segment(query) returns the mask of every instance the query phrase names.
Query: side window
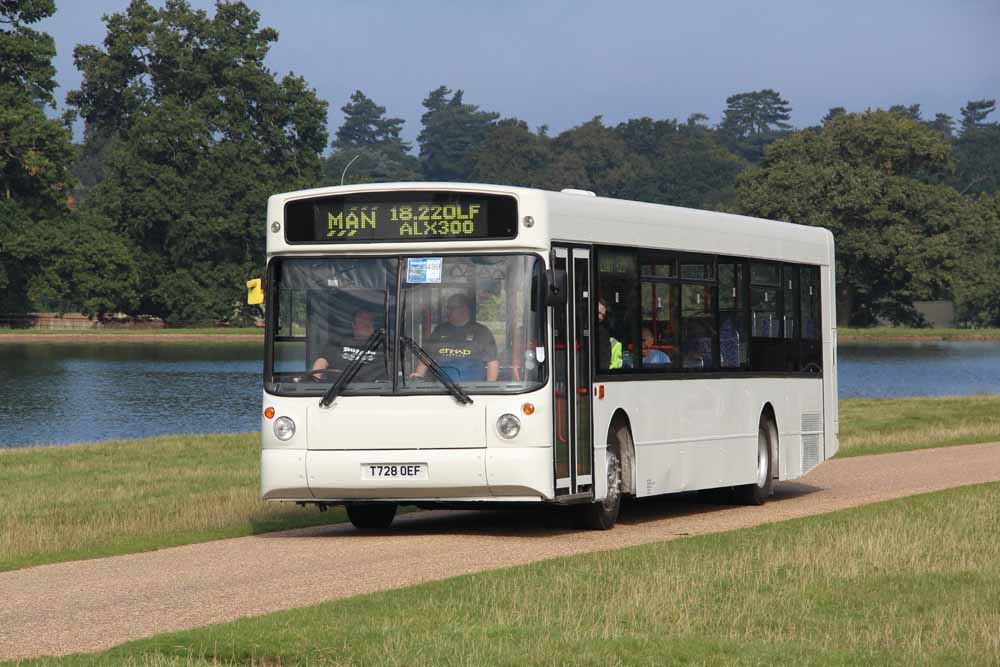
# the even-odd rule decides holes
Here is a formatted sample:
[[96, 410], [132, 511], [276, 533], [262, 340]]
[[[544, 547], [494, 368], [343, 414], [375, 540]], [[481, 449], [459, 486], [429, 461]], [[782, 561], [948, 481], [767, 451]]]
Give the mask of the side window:
[[747, 319], [745, 262], [720, 260], [718, 268], [719, 284], [719, 349], [720, 355], [719, 364], [720, 368], [748, 368], [749, 337]]
[[714, 285], [702, 284], [681, 284], [681, 319], [683, 367], [690, 369], [712, 369], [716, 367], [715, 341], [716, 337], [714, 309]]
[[801, 327], [800, 368], [805, 371], [821, 372], [822, 368], [820, 278], [820, 272], [818, 267], [801, 267], [800, 272], [801, 283], [800, 290]]
[[783, 338], [783, 314], [780, 307], [780, 300], [783, 296], [781, 281], [781, 265], [770, 262], [750, 262], [750, 302], [751, 336], [750, 365], [752, 371], [776, 372], [786, 370], [785, 357], [785, 342]]
[[597, 368], [599, 372], [614, 372], [639, 367], [640, 344], [639, 333], [640, 294], [637, 255], [636, 251], [617, 248], [597, 248], [597, 284], [598, 304], [595, 310], [597, 318], [596, 331]]
[[782, 265], [782, 285], [783, 337], [785, 341], [784, 350], [784, 369], [790, 371], [796, 371], [800, 369], [800, 353], [798, 340], [800, 331], [799, 304], [799, 267], [795, 265]]
[[678, 345], [679, 337], [678, 312], [679, 308], [678, 285], [650, 280], [644, 276], [641, 283], [641, 302], [642, 306], [641, 319], [642, 367], [663, 370], [675, 367], [680, 353]]
[[641, 251], [640, 256], [640, 282], [641, 324], [640, 335], [642, 368], [662, 371], [678, 367], [680, 355], [679, 342], [679, 309], [680, 305], [678, 285], [672, 282], [676, 277], [676, 258], [671, 252]]
[[798, 311], [798, 300], [797, 296], [799, 279], [797, 266], [785, 265], [782, 267], [783, 311], [783, 333], [785, 339], [795, 339], [797, 335]]
[[780, 284], [778, 265], [766, 263], [755, 262], [751, 264], [751, 306], [752, 336], [760, 338], [781, 338], [781, 328], [778, 313], [778, 288]]

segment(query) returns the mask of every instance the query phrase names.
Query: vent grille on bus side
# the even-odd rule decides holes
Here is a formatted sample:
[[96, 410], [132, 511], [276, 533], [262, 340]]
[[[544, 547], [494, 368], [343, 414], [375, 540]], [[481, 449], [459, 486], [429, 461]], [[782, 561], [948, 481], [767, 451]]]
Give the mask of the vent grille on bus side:
[[801, 473], [805, 474], [817, 465], [821, 461], [822, 413], [803, 413], [801, 417], [801, 440], [802, 444]]
[[822, 414], [817, 412], [812, 413], [803, 413], [801, 417], [801, 433], [822, 432]]

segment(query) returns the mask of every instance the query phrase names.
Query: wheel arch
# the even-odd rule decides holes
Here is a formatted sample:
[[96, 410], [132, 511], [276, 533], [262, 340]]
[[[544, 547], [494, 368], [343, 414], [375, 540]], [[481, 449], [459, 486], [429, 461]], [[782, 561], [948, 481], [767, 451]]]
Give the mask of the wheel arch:
[[610, 419], [606, 441], [608, 445], [619, 445], [617, 433], [622, 428], [627, 430], [629, 437], [625, 447], [618, 448], [628, 450], [618, 452], [622, 471], [622, 494], [635, 495], [635, 457], [634, 436], [629, 417], [623, 408], [619, 407], [615, 411]]

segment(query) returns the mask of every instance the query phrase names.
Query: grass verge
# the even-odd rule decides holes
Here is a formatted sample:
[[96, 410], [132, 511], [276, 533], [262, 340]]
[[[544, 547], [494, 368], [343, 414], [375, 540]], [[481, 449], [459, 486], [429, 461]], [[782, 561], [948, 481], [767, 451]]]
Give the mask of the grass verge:
[[847, 342], [872, 342], [880, 340], [964, 340], [1000, 340], [1000, 329], [994, 328], [970, 329], [946, 328], [873, 327], [869, 328], [845, 328], [838, 328], [838, 341]]
[[523, 567], [487, 572], [131, 642], [104, 653], [22, 662], [26, 665], [473, 665], [789, 664], [814, 665], [879, 664], [996, 665], [1000, 661], [1000, 541], [984, 526], [1000, 524], [1000, 483], [962, 488], [749, 529], [547, 561]]
[[977, 396], [888, 399], [853, 399], [840, 401], [840, 457], [887, 453], [935, 447], [1000, 441], [1000, 396], [982, 395]]
[[[200, 436], [176, 436], [59, 447], [0, 450], [0, 571], [53, 562], [123, 554], [210, 540], [341, 521], [345, 518], [341, 508], [322, 514], [311, 508], [265, 503], [259, 499], [259, 435], [255, 433]], [[853, 456], [1000, 440], [1000, 396], [949, 398], [861, 399], [841, 401], [840, 456]]]
[[284, 504], [267, 504], [259, 499], [259, 437], [258, 433], [197, 436], [174, 436], [59, 447], [0, 450], [0, 571], [47, 563], [137, 552], [171, 546], [344, 520], [341, 509], [321, 514], [316, 509]]

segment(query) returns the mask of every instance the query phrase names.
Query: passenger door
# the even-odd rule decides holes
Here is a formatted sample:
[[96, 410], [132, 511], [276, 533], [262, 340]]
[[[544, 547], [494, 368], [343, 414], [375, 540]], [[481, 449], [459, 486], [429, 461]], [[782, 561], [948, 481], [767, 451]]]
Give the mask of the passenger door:
[[572, 247], [555, 247], [553, 251], [553, 269], [567, 272], [568, 298], [566, 304], [554, 306], [552, 316], [553, 346], [553, 385], [555, 412], [554, 474], [556, 498], [562, 500], [574, 499], [580, 496], [593, 497], [593, 438], [591, 382], [591, 336], [593, 299], [590, 284], [590, 248]]

